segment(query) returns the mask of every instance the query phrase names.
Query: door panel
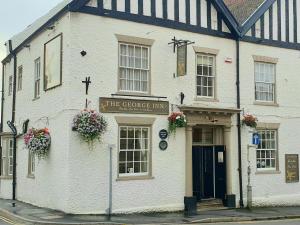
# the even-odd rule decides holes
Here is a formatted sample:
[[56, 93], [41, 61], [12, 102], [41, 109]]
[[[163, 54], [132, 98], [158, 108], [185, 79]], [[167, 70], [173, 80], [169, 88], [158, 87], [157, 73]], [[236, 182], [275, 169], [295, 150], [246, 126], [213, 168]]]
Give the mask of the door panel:
[[203, 176], [203, 151], [201, 151], [201, 147], [193, 147], [193, 153], [192, 157], [193, 161], [193, 196], [195, 196], [197, 197], [197, 201], [201, 201], [201, 200], [203, 197], [203, 184], [202, 180]]
[[214, 166], [213, 168], [214, 162], [213, 147], [203, 147], [203, 151], [204, 157], [203, 162], [204, 166], [203, 171], [204, 194], [203, 198], [213, 198], [214, 196]]
[[214, 181], [213, 176], [214, 178], [213, 169], [213, 147], [207, 146], [209, 147], [200, 147], [196, 146], [198, 147], [193, 147], [193, 192], [194, 196], [196, 196], [198, 201], [199, 201], [204, 198], [212, 198], [214, 195]]
[[216, 193], [215, 191], [216, 198], [225, 199], [226, 189], [226, 159], [225, 146], [215, 146], [215, 183]]

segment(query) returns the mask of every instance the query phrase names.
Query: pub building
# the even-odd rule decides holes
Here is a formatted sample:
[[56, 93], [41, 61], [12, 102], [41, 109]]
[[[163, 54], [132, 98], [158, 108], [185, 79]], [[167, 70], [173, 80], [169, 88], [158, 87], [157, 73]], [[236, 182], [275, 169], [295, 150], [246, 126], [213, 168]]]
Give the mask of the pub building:
[[[195, 213], [196, 209], [216, 205], [222, 207], [292, 206], [300, 205], [300, 192], [298, 159], [300, 130], [299, 95], [300, 3], [296, 0], [266, 0], [236, 1], [222, 0], [65, 0], [22, 32], [7, 41], [7, 57], [3, 59], [1, 133], [1, 162], [0, 197], [24, 202], [73, 214], [91, 214], [156, 212], [184, 210], [189, 213]], [[103, 127], [100, 140], [88, 143], [80, 137], [80, 130], [73, 124], [79, 112], [102, 117]], [[38, 137], [31, 128], [37, 129], [45, 138], [45, 147], [29, 145]], [[169, 116], [181, 121], [181, 125], [170, 126]]]

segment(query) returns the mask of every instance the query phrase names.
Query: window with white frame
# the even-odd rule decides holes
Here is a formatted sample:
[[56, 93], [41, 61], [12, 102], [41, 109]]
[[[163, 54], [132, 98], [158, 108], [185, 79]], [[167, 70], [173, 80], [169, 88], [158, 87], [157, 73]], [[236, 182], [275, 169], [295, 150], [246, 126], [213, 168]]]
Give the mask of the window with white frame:
[[13, 139], [11, 138], [3, 138], [2, 141], [2, 156], [1, 163], [2, 161], [1, 175], [4, 176], [12, 176], [13, 174]]
[[257, 148], [256, 154], [257, 156], [257, 169], [265, 170], [269, 169], [273, 169], [273, 170], [277, 168], [277, 130], [260, 130], [258, 131], [260, 138], [260, 143]]
[[275, 64], [270, 63], [256, 62], [255, 63], [255, 100], [258, 101], [275, 102]]
[[22, 82], [23, 70], [23, 66], [19, 66], [18, 69], [17, 84], [17, 89], [18, 91], [22, 90]]
[[214, 55], [204, 54], [198, 54], [197, 57], [197, 96], [213, 98], [214, 97], [215, 81], [215, 57]]
[[37, 58], [34, 62], [34, 98], [38, 98], [40, 95], [40, 71], [41, 73], [40, 69], [41, 67], [40, 62], [40, 58]]
[[150, 148], [150, 127], [128, 126], [121, 126], [119, 129], [120, 134], [119, 145], [119, 176], [138, 176], [149, 175]]
[[134, 92], [147, 93], [149, 92], [150, 60], [149, 61], [150, 55], [150, 48], [145, 46], [119, 43], [119, 91]]
[[32, 151], [29, 151], [28, 156], [28, 176], [34, 176], [35, 170], [35, 156]]
[[13, 77], [11, 76], [9, 76], [8, 89], [8, 95], [11, 95], [12, 94], [13, 84]]

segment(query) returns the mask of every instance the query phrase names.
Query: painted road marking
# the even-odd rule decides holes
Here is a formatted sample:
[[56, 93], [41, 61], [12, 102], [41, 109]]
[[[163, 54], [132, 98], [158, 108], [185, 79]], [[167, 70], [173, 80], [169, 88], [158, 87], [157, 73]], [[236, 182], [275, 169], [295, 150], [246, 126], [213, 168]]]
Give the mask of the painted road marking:
[[4, 222], [14, 225], [16, 224], [12, 221], [4, 217], [0, 216], [0, 220], [4, 221]]

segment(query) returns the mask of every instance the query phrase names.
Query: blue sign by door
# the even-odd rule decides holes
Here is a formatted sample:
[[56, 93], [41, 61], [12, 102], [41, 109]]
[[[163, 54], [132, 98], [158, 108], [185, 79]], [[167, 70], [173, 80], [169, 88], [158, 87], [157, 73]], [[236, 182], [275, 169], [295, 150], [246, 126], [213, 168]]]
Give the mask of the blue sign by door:
[[258, 133], [253, 133], [252, 142], [253, 145], [259, 145], [260, 143], [260, 137]]

